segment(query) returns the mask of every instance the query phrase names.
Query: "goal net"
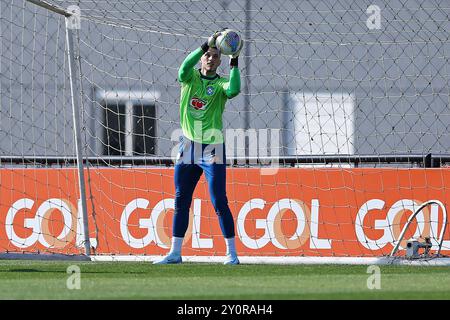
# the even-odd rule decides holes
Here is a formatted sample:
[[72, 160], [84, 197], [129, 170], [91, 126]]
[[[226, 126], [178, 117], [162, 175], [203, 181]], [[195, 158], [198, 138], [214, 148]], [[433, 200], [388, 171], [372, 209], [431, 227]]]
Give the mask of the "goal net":
[[[97, 258], [151, 259], [169, 251], [175, 202], [174, 165], [180, 137], [180, 84], [177, 80], [178, 69], [186, 56], [201, 45], [215, 31], [227, 27], [238, 30], [246, 43], [239, 57], [241, 93], [226, 103], [223, 120], [227, 159], [227, 196], [236, 226], [237, 251], [247, 261], [292, 261], [297, 258], [377, 258], [391, 255], [419, 257], [426, 243], [432, 244], [428, 256], [450, 254], [450, 240], [446, 208], [450, 202], [450, 154], [449, 23], [450, 6], [434, 1], [305, 1], [289, 0], [203, 1], [193, 0], [153, 1], [131, 0], [121, 1], [6, 0], [0, 3], [0, 253], [89, 256]], [[206, 180], [202, 176], [195, 191], [182, 255], [217, 262], [225, 255], [225, 244], [210, 197]], [[224, 56], [218, 74], [229, 77], [228, 57]], [[409, 247], [420, 245], [414, 254]]]

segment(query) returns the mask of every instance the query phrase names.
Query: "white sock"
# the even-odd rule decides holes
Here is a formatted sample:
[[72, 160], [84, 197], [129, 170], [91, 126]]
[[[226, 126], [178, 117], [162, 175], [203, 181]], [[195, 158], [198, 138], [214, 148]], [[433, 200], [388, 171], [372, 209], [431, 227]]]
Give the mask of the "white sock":
[[171, 249], [169, 253], [170, 254], [176, 254], [181, 255], [181, 251], [184, 238], [176, 237], [172, 237], [172, 244]]
[[237, 255], [235, 245], [235, 239], [234, 237], [232, 238], [225, 238], [226, 245], [227, 249], [227, 255], [235, 256]]

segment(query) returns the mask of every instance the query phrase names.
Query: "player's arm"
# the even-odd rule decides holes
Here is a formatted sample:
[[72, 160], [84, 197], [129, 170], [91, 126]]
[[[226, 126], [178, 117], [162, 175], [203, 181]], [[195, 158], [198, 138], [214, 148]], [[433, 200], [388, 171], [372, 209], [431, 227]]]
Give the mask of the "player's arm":
[[238, 60], [239, 54], [243, 46], [243, 42], [242, 40], [241, 45], [241, 46], [237, 52], [232, 56], [231, 55], [230, 64], [231, 69], [230, 72], [230, 76], [229, 81], [224, 88], [225, 93], [228, 98], [230, 99], [236, 96], [240, 93], [241, 88], [241, 84], [240, 73], [238, 66]]
[[215, 47], [215, 43], [216, 39], [220, 34], [220, 32], [215, 32], [206, 42], [202, 44], [202, 46], [198, 48], [189, 54], [182, 63], [178, 72], [178, 81], [183, 82], [189, 81], [192, 77], [194, 70], [195, 65], [198, 63], [204, 53], [208, 51], [209, 47]]
[[201, 57], [204, 53], [203, 49], [200, 47], [195, 50], [188, 55], [184, 60], [179, 69], [178, 74], [178, 78], [179, 82], [185, 82], [191, 79], [193, 75], [195, 66], [199, 61]]
[[236, 96], [240, 93], [241, 87], [240, 72], [238, 67], [237, 65], [231, 67], [229, 82], [224, 86], [226, 96], [230, 99]]

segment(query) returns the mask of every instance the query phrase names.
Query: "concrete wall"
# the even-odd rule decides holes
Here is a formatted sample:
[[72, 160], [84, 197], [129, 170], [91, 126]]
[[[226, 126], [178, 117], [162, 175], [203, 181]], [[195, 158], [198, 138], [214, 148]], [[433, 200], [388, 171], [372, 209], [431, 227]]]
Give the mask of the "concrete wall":
[[[286, 130], [289, 121], [302, 115], [292, 113], [286, 99], [291, 93], [304, 92], [310, 93], [327, 92], [331, 94], [347, 93], [354, 95], [354, 133], [348, 140], [356, 154], [427, 153], [450, 153], [449, 68], [449, 5], [437, 5], [435, 1], [390, 1], [373, 3], [369, 1], [272, 1], [250, 0], [250, 11], [245, 10], [246, 1], [184, 1], [179, 3], [160, 1], [52, 1], [64, 9], [71, 4], [79, 5], [83, 17], [78, 39], [81, 75], [83, 122], [87, 130], [85, 138], [89, 155], [97, 155], [103, 151], [103, 105], [96, 94], [102, 90], [148, 91], [160, 93], [155, 103], [156, 111], [157, 156], [169, 156], [174, 143], [170, 141], [171, 133], [179, 126], [177, 69], [186, 55], [201, 44], [214, 30], [229, 26], [241, 31], [246, 41], [246, 50], [240, 57], [243, 93], [227, 104], [224, 123], [227, 128], [245, 128], [245, 110], [249, 110], [249, 127]], [[0, 152], [4, 155], [70, 155], [74, 153], [65, 39], [64, 18], [23, 1], [2, 1], [1, 6], [0, 84]], [[381, 29], [369, 30], [366, 24], [368, 16], [366, 9], [374, 3], [381, 8]], [[220, 73], [226, 76], [229, 72], [228, 59], [224, 57]], [[317, 139], [321, 132], [312, 132], [310, 139]], [[281, 154], [290, 141], [283, 140]], [[303, 149], [298, 154], [309, 154], [311, 150]]]

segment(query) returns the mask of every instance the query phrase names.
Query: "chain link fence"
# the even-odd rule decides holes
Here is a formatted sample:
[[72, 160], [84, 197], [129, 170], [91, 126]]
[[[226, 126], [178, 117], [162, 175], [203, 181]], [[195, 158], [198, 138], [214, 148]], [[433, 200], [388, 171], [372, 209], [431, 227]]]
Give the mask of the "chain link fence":
[[[245, 41], [245, 48], [240, 57], [242, 93], [228, 102], [224, 116], [224, 129], [245, 129], [253, 145], [260, 129], [279, 130], [278, 154], [282, 156], [384, 154], [450, 154], [450, 142], [448, 126], [450, 122], [449, 95], [449, 20], [450, 6], [433, 1], [390, 1], [374, 3], [370, 1], [279, 1], [271, 2], [256, 0], [236, 1], [47, 1], [53, 5], [66, 9], [76, 5], [81, 11], [81, 24], [76, 39], [79, 87], [82, 109], [84, 152], [86, 156], [144, 156], [169, 157], [176, 142], [171, 139], [174, 131], [179, 128], [179, 104], [180, 86], [177, 80], [178, 67], [189, 52], [200, 46], [213, 31], [228, 27], [240, 30]], [[1, 84], [1, 153], [6, 156], [74, 156], [73, 135], [64, 29], [64, 17], [25, 1], [12, 0], [1, 2], [1, 45], [0, 50]], [[219, 73], [224, 76], [229, 74], [228, 58], [224, 57]], [[256, 137], [250, 135], [248, 130], [256, 130]]]

